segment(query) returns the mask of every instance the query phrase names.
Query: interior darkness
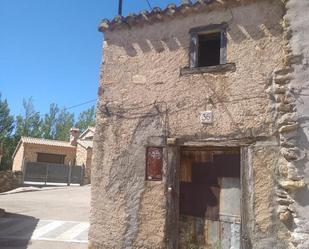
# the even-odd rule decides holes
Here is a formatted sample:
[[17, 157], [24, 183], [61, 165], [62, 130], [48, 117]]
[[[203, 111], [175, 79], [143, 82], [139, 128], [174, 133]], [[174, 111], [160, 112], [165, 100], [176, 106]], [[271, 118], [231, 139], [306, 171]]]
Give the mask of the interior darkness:
[[198, 49], [198, 67], [212, 66], [221, 64], [220, 63], [220, 56], [221, 38], [221, 34], [219, 31], [218, 33], [204, 34], [202, 34], [198, 36], [199, 40]]
[[205, 163], [193, 162], [191, 166], [192, 168], [192, 182], [190, 183], [181, 182], [180, 185], [181, 200], [180, 205], [180, 210], [181, 214], [183, 214], [198, 217], [205, 217], [211, 220], [219, 220], [219, 200], [220, 188], [216, 168], [213, 163]]
[[219, 155], [214, 155], [212, 162], [199, 162], [193, 161], [191, 162], [192, 176], [191, 182], [180, 182], [180, 214], [198, 217], [204, 217], [210, 220], [219, 220], [220, 194], [220, 179], [227, 177], [240, 178], [240, 154], [221, 154]]

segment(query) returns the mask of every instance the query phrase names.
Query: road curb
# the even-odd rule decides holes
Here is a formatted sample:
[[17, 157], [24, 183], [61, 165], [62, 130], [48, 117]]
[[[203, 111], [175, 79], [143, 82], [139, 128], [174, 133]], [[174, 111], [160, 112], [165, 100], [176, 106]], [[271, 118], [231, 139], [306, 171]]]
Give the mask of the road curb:
[[33, 187], [29, 188], [25, 187], [20, 187], [22, 188], [19, 188], [9, 191], [1, 193], [0, 192], [0, 196], [3, 195], [17, 194], [21, 193], [32, 192], [45, 191], [58, 189], [62, 189], [65, 187], [43, 187], [45, 188], [41, 187], [42, 188], [37, 187]]
[[15, 194], [29, 192], [45, 191], [52, 190], [56, 190], [63, 189], [71, 187], [79, 187], [92, 186], [89, 184], [82, 186], [77, 185], [79, 186], [70, 185], [72, 186], [42, 186], [38, 187], [30, 186], [17, 188], [9, 191], [0, 193], [0, 196], [3, 195]]
[[12, 190], [5, 192], [0, 193], [0, 195], [4, 195], [15, 194], [19, 193], [30, 192], [41, 191], [41, 189], [25, 189], [27, 190], [19, 189], [16, 189]]

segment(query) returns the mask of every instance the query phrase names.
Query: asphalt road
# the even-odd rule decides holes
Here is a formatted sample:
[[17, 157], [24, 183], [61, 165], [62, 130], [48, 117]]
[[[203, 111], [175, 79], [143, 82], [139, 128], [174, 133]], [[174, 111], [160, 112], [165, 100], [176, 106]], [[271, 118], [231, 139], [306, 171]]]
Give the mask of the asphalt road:
[[48, 188], [33, 192], [23, 192], [4, 195], [0, 195], [0, 208], [5, 209], [6, 215], [0, 219], [0, 249], [39, 249], [43, 248], [52, 249], [86, 249], [88, 241], [88, 231], [89, 225], [88, 221], [90, 206], [90, 186], [76, 187], [70, 187]]

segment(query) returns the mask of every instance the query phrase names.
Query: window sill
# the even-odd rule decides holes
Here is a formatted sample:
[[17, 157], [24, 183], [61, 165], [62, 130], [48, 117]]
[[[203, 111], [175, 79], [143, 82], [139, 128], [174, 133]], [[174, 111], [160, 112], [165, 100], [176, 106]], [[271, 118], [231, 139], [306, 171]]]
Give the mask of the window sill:
[[181, 68], [180, 70], [180, 74], [181, 76], [193, 74], [213, 73], [222, 73], [230, 71], [234, 71], [236, 70], [236, 66], [235, 63], [228, 63], [226, 64], [222, 64], [214, 66], [201, 67], [189, 68]]

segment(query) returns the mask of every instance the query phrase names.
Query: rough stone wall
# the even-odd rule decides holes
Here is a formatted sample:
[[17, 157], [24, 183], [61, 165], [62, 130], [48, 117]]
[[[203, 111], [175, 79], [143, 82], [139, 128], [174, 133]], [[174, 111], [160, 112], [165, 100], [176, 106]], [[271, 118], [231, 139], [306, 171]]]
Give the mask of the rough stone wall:
[[36, 162], [37, 160], [37, 154], [39, 153], [43, 153], [58, 154], [65, 155], [65, 159], [64, 164], [69, 165], [74, 165], [75, 160], [76, 156], [76, 148], [69, 148], [53, 146], [40, 145], [32, 144], [25, 144], [24, 147], [24, 159], [27, 161], [32, 162]]
[[91, 183], [91, 176], [92, 160], [93, 150], [92, 148], [88, 148], [87, 151], [87, 157], [86, 162], [85, 175], [86, 179], [85, 183], [87, 184]]
[[270, 231], [275, 225], [273, 222], [273, 216], [275, 208], [274, 202], [272, 196], [268, 192], [274, 192], [275, 186], [275, 175], [278, 158], [279, 151], [278, 150], [278, 146], [274, 145], [270, 145], [260, 144], [253, 147], [251, 152], [252, 154], [252, 164], [254, 175], [254, 186], [255, 190], [254, 207], [254, 213], [256, 225], [255, 231], [258, 233], [266, 233]]
[[[277, 117], [277, 111], [270, 100], [266, 90], [273, 82], [273, 73], [279, 68], [283, 68], [286, 55], [282, 21], [284, 6], [280, 0], [271, 1], [253, 1], [249, 4], [241, 4], [237, 7], [216, 10], [209, 12], [180, 17], [160, 23], [105, 33], [104, 54], [99, 93], [100, 97], [97, 114], [96, 134], [94, 140], [94, 155], [93, 162], [90, 243], [90, 248], [166, 248], [164, 237], [166, 233], [166, 200], [167, 196], [166, 173], [168, 169], [167, 160], [169, 155], [164, 150], [165, 158], [163, 180], [159, 182], [145, 182], [145, 146], [165, 146], [166, 137], [178, 137], [180, 141], [194, 142], [209, 139], [228, 140], [254, 139], [267, 141], [263, 143], [252, 143], [250, 151], [250, 166], [253, 172], [250, 195], [252, 215], [249, 219], [252, 248], [287, 248], [285, 242], [288, 238], [277, 238], [283, 235], [279, 231], [285, 231], [274, 210], [276, 206], [274, 199], [276, 180], [275, 174], [278, 167], [279, 143], [277, 136], [277, 126], [274, 121]], [[180, 68], [188, 66], [189, 30], [194, 27], [216, 24], [226, 22], [228, 26], [227, 62], [236, 63], [236, 71], [180, 76]], [[214, 122], [210, 125], [202, 125], [199, 121], [200, 111], [213, 110]]]
[[21, 171], [22, 169], [23, 160], [24, 156], [24, 144], [21, 144], [17, 151], [15, 156], [13, 160], [12, 170], [15, 171]]
[[9, 191], [18, 187], [21, 186], [22, 182], [22, 172], [2, 171], [0, 171], [0, 193], [4, 192]]
[[77, 144], [76, 155], [76, 163], [77, 165], [81, 165], [85, 164], [87, 156], [87, 151], [84, 147], [79, 144]]
[[291, 237], [292, 241], [291, 248], [295, 248], [302, 249], [309, 248], [309, 190], [308, 186], [309, 180], [309, 158], [308, 154], [309, 144], [309, 132], [308, 128], [309, 112], [309, 99], [308, 95], [309, 79], [309, 14], [309, 2], [306, 0], [290, 0], [285, 2], [287, 11], [285, 17], [286, 37], [288, 41], [287, 47], [289, 60], [287, 61], [290, 68], [289, 75], [289, 86], [294, 106], [294, 114], [289, 116], [290, 121], [294, 122], [294, 126], [289, 129], [290, 136], [289, 137], [294, 149], [294, 153], [289, 153], [295, 157], [291, 161], [287, 173], [291, 179], [298, 182], [298, 184], [293, 184], [292, 188], [288, 189], [289, 209], [292, 215], [288, 228], [291, 233]]
[[85, 184], [89, 184], [91, 180], [91, 169], [92, 153], [92, 149], [90, 148], [87, 149], [82, 146], [79, 144], [77, 144], [76, 153], [76, 165], [84, 165], [85, 167], [85, 178], [84, 182]]

